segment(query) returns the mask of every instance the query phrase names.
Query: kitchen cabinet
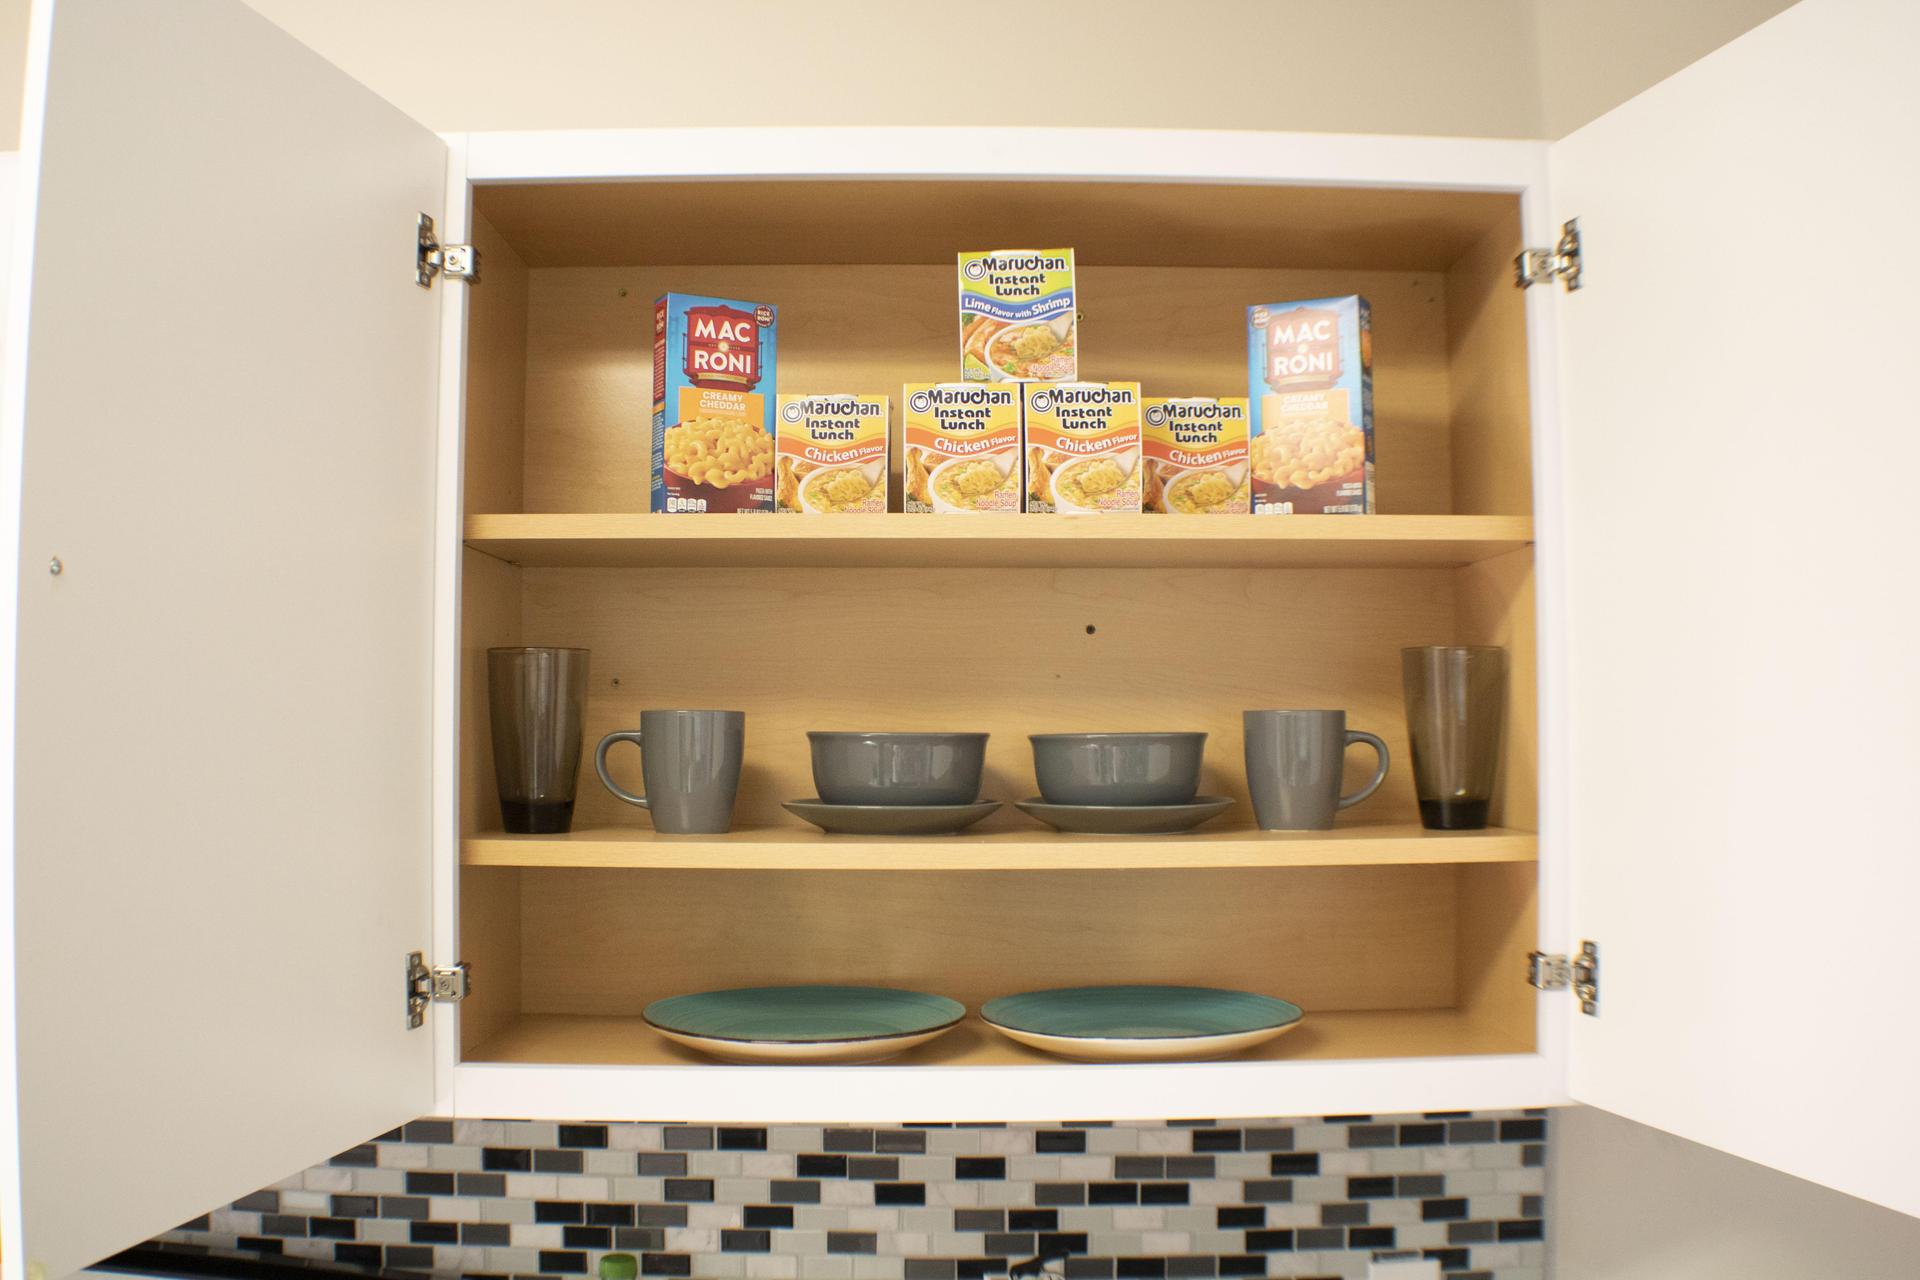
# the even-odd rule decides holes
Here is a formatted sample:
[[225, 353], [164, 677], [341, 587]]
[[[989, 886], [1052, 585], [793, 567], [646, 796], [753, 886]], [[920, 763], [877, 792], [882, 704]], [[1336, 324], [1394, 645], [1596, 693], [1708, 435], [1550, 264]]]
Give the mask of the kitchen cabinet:
[[[1866, 478], [1918, 460], [1894, 381], [1915, 322], [1884, 285], [1832, 267], [1831, 237], [1920, 196], [1885, 103], [1915, 101], [1896, 54], [1920, 27], [1896, 5], [1812, 0], [1561, 143], [1145, 131], [788, 129], [433, 136], [234, 1], [64, 3], [37, 15], [9, 334], [7, 491], [20, 493], [14, 722], [10, 1084], [6, 1265], [68, 1270], [416, 1115], [891, 1121], [1377, 1112], [1595, 1103], [1912, 1213], [1920, 1204], [1896, 1143], [1774, 1122], [1848, 1081], [1893, 1131], [1919, 1137], [1901, 1082], [1917, 1046], [1867, 977], [1891, 970], [1920, 865], [1890, 799], [1915, 762], [1909, 595], [1888, 578], [1914, 522]], [[731, 519], [645, 515], [650, 301], [670, 286], [780, 303], [785, 389], [884, 391], [952, 368], [954, 249], [1072, 243], [1083, 266], [1085, 371], [1188, 395], [1243, 387], [1245, 303], [1361, 291], [1373, 303], [1381, 515], [1190, 521], [911, 516]], [[1060, 838], [1006, 811], [975, 834], [936, 841], [836, 841], [793, 823], [778, 802], [808, 793], [804, 728], [989, 729], [989, 795], [1027, 795], [1026, 731], [1122, 726], [1209, 729], [1207, 788], [1242, 799], [1237, 712], [1278, 704], [1340, 706], [1398, 754], [1388, 785], [1332, 834], [1261, 836], [1244, 807], [1192, 838]], [[1303, 1030], [1230, 1063], [1091, 1067], [1044, 1060], [969, 1027], [885, 1068], [749, 1069], [686, 1058], [639, 1023], [649, 998], [705, 986], [837, 978], [913, 984], [967, 999], [1074, 981], [1201, 980], [1272, 990], [1309, 1008]], [[749, 713], [738, 832], [668, 840], [586, 780], [570, 837], [499, 837], [484, 714], [483, 649], [508, 642], [591, 646], [590, 739], [654, 705], [733, 705]], [[1503, 643], [1515, 658], [1511, 717], [1493, 830], [1429, 834], [1415, 822], [1394, 651], [1428, 642]], [[1514, 287], [1512, 260], [1579, 218], [1584, 287]], [[1530, 952], [1573, 956], [1589, 938], [1600, 950], [1597, 1014], [1527, 982]], [[421, 213], [444, 243], [478, 247], [481, 283], [415, 281]], [[407, 1017], [409, 959], [470, 969], [467, 998]]]

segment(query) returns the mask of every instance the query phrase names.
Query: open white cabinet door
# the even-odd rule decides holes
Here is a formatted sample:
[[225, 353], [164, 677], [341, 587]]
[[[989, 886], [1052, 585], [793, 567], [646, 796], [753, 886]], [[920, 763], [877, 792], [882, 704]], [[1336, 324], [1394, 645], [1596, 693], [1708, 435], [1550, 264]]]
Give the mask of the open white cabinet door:
[[404, 956], [428, 944], [435, 399], [440, 299], [413, 282], [417, 216], [442, 211], [447, 156], [440, 141], [235, 0], [64, 0], [36, 13], [22, 178], [33, 197], [26, 344], [10, 370], [9, 422], [23, 427], [12, 875], [19, 1151], [1, 1224], [7, 1273], [59, 1276], [383, 1131], [432, 1107], [431, 1033], [406, 1028]]
[[1599, 1016], [1573, 1016], [1570, 1093], [1582, 1101], [1907, 1213], [1920, 1214], [1920, 1027], [1910, 995], [1920, 884], [1920, 500], [1920, 422], [1912, 381], [1920, 324], [1897, 252], [1919, 201], [1920, 7], [1907, 0], [1807, 0], [1554, 146], [1550, 185], [1556, 221], [1577, 216], [1584, 243], [1585, 287], [1551, 300], [1561, 319], [1569, 601], [1573, 937], [1600, 943]]

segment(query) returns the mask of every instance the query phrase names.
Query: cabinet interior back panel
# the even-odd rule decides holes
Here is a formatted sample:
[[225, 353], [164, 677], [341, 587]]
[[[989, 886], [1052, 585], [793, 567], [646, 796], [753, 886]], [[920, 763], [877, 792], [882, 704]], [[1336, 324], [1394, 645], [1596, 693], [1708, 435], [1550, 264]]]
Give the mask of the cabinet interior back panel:
[[[880, 392], [894, 400], [894, 509], [899, 508], [899, 394], [905, 381], [954, 381], [959, 369], [956, 272], [952, 266], [806, 266], [533, 269], [528, 275], [524, 503], [528, 512], [627, 512], [648, 510], [653, 302], [668, 289], [770, 303], [780, 307], [778, 390], [783, 393]], [[1251, 303], [1362, 293], [1372, 305], [1378, 504], [1381, 513], [1446, 513], [1453, 510], [1446, 272], [1119, 267], [1080, 264], [1082, 378], [1140, 381], [1147, 395], [1247, 396], [1245, 307]], [[473, 296], [476, 313], [487, 304], [483, 286]]]

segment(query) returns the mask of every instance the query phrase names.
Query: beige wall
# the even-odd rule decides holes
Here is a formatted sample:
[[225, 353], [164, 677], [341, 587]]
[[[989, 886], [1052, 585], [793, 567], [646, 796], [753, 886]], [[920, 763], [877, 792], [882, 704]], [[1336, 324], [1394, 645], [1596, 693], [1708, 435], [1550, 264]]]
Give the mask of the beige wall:
[[[1549, 1242], [1555, 1280], [1800, 1280], [1818, 1276], [1841, 1280], [1912, 1280], [1920, 1271], [1920, 1221], [1594, 1109], [1572, 1108], [1554, 1113], [1550, 1147]], [[1781, 1124], [1872, 1124], [1871, 1112], [1838, 1108], [1830, 1115], [1781, 1115]]]

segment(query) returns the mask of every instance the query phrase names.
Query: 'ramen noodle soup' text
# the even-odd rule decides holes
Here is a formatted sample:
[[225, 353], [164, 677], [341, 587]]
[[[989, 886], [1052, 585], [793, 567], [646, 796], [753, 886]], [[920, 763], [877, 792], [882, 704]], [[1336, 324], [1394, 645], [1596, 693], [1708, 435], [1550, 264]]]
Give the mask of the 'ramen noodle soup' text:
[[1256, 514], [1361, 514], [1375, 511], [1370, 311], [1364, 297], [1347, 297], [1253, 306], [1248, 309], [1251, 400], [1250, 453], [1253, 509]]
[[1249, 408], [1247, 398], [1187, 398], [1147, 397], [1143, 413], [1143, 506], [1146, 511], [1182, 515], [1246, 514], [1250, 511]]
[[885, 396], [827, 395], [779, 396], [775, 443], [776, 497], [779, 512], [815, 514], [884, 513], [888, 507], [889, 401]]
[[670, 293], [656, 301], [654, 318], [651, 510], [666, 513], [769, 512], [775, 511], [773, 423], [777, 313], [772, 305]]
[[906, 384], [902, 392], [903, 510], [912, 513], [967, 514], [981, 512], [1019, 512], [1021, 505], [1021, 405], [1017, 387], [960, 383]]
[[1030, 512], [1076, 514], [1138, 513], [1141, 509], [1142, 399], [1138, 382], [1028, 385], [1023, 399], [1027, 485], [1026, 510]]

